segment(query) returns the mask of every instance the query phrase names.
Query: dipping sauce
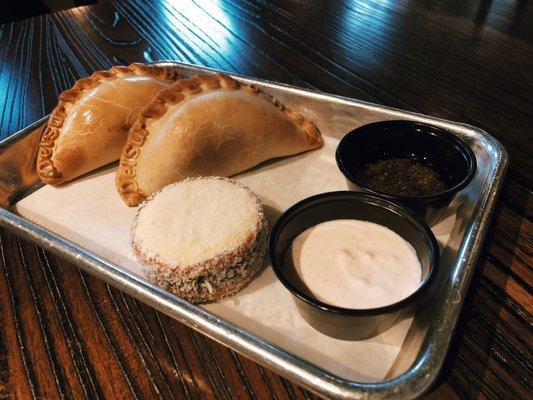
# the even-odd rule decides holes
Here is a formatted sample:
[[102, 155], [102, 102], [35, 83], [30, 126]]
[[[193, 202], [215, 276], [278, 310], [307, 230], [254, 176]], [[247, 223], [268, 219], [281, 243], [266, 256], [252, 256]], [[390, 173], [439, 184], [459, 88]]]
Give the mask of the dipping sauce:
[[312, 295], [322, 302], [340, 307], [356, 309], [367, 309], [380, 307], [396, 303], [416, 291], [421, 281], [421, 266], [413, 247], [399, 235], [384, 226], [371, 222], [347, 219], [340, 219], [321, 223], [306, 230], [296, 237], [285, 257], [294, 265], [295, 271]]
[[391, 158], [367, 164], [355, 171], [355, 177], [364, 185], [373, 190], [390, 195], [397, 196], [414, 197], [425, 196], [440, 193], [447, 189], [447, 185], [442, 181], [438, 173], [428, 165], [413, 158]]

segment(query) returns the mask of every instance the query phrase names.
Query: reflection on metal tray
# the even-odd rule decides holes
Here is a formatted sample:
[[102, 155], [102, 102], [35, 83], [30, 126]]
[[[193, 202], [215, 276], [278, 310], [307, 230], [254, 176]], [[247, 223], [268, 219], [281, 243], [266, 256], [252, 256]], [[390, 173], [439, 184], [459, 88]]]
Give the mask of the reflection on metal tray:
[[[507, 153], [496, 140], [477, 128], [353, 100], [244, 77], [235, 76], [238, 80], [259, 85], [282, 101], [290, 104], [307, 116], [318, 121], [325, 135], [339, 138], [339, 132], [348, 132], [357, 126], [374, 121], [396, 119], [409, 119], [439, 126], [464, 139], [476, 154], [478, 171], [473, 183], [463, 195], [463, 202], [457, 210], [457, 215], [450, 239], [442, 254], [442, 262], [448, 268], [441, 268], [432, 291], [433, 302], [417, 312], [398, 356], [385, 381], [376, 383], [355, 382], [331, 374], [218, 317], [202, 308], [188, 303], [152, 285], [140, 277], [71, 242], [64, 239], [10, 212], [9, 207], [41, 185], [35, 171], [36, 146], [45, 118], [0, 143], [0, 220], [1, 225], [74, 263], [84, 270], [176, 319], [317, 393], [331, 397], [352, 398], [415, 397], [424, 392], [435, 379], [441, 367], [475, 266], [507, 165]], [[186, 64], [169, 62], [159, 64], [174, 68], [186, 76], [211, 70]]]

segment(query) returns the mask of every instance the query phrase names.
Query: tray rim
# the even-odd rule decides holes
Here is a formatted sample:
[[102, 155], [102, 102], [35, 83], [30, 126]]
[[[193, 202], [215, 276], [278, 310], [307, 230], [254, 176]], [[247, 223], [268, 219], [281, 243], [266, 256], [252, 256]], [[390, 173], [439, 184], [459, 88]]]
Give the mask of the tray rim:
[[[452, 266], [461, 268], [462, 274], [459, 284], [460, 298], [452, 303], [454, 310], [444, 329], [435, 329], [435, 323], [430, 324], [423, 341], [418, 355], [409, 369], [397, 377], [376, 383], [361, 383], [336, 376], [290, 353], [244, 329], [240, 328], [202, 308], [191, 304], [153, 285], [142, 277], [123, 269], [119, 266], [5, 209], [0, 207], [0, 225], [75, 264], [83, 270], [142, 301], [175, 319], [318, 394], [340, 398], [376, 398], [404, 396], [419, 396], [429, 389], [439, 373], [447, 353], [472, 275], [480, 253], [481, 249], [508, 164], [508, 155], [505, 149], [497, 140], [481, 129], [465, 124], [331, 94], [322, 93], [285, 84], [230, 73], [230, 75], [248, 83], [257, 83], [261, 86], [280, 89], [296, 94], [358, 107], [376, 112], [386, 112], [399, 118], [409, 118], [479, 136], [492, 145], [495, 155], [494, 166], [487, 175], [480, 200], [467, 227]], [[12, 145], [39, 127], [47, 120], [46, 116], [0, 142], [0, 150]], [[175, 68], [181, 68], [196, 72], [225, 72], [219, 70], [186, 63], [171, 61], [160, 61], [153, 64]], [[445, 296], [450, 301], [450, 293]], [[442, 310], [447, 309], [443, 303]]]

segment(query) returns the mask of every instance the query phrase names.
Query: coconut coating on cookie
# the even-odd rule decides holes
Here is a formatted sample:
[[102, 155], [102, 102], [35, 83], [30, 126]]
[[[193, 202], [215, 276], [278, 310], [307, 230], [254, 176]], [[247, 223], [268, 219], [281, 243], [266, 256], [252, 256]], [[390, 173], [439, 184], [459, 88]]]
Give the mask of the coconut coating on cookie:
[[261, 268], [265, 257], [268, 229], [262, 204], [251, 190], [239, 182], [227, 178], [209, 177], [205, 178], [193, 178], [169, 185], [156, 193], [139, 207], [131, 232], [131, 242], [134, 253], [144, 266], [149, 280], [164, 289], [194, 303], [200, 303], [219, 300], [234, 294], [250, 282]]

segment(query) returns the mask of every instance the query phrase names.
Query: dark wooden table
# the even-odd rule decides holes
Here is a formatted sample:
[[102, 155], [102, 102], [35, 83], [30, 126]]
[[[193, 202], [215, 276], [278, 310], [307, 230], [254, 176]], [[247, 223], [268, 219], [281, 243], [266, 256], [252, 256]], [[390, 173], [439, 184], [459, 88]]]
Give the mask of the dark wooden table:
[[[511, 163], [501, 198], [441, 377], [428, 396], [436, 398], [526, 398], [531, 390], [531, 315], [532, 189], [533, 2], [523, 1], [371, 1], [351, 2], [312, 0], [276, 1], [246, 0], [143, 2], [134, 0], [78, 8], [0, 26], [0, 136], [6, 137], [52, 111], [59, 93], [81, 77], [116, 64], [165, 59], [186, 61], [242, 74], [298, 85], [475, 125], [497, 137], [510, 152]], [[314, 398], [310, 393], [95, 279], [62, 260], [5, 231], [0, 231], [0, 396], [10, 398], [158, 398]]]

